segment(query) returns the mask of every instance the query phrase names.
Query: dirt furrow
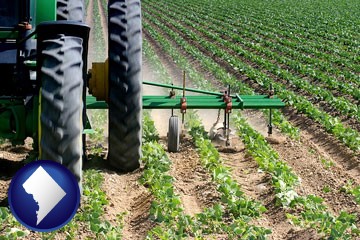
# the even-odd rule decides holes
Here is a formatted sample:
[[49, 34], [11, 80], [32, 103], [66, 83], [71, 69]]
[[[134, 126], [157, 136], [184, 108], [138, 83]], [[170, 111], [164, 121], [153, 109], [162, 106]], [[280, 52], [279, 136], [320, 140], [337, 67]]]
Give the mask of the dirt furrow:
[[135, 173], [125, 174], [121, 175], [115, 172], [109, 171], [105, 171], [103, 174], [105, 180], [103, 184], [103, 188], [109, 200], [109, 204], [105, 210], [106, 213], [104, 217], [115, 225], [119, 224], [116, 216], [124, 214], [123, 224], [124, 222], [123, 235], [123, 239], [129, 240], [138, 239], [145, 239], [147, 232], [156, 224], [149, 219], [152, 196], [146, 188], [139, 183], [139, 178], [141, 177], [142, 171], [140, 170]]
[[190, 139], [184, 137], [180, 146], [180, 151], [176, 153], [168, 153], [169, 158], [171, 159], [172, 165], [171, 169], [168, 173], [175, 178], [174, 185], [177, 193], [181, 198], [185, 213], [191, 216], [193, 216], [198, 213], [202, 212], [205, 207], [211, 207], [214, 203], [219, 202], [219, 194], [216, 189], [215, 185], [211, 180], [210, 174], [201, 166], [200, 158], [195, 148]]
[[231, 139], [231, 147], [224, 147], [224, 143], [216, 145], [224, 162], [225, 166], [230, 168], [233, 179], [237, 181], [245, 195], [250, 197], [255, 200], [261, 202], [268, 210], [259, 218], [251, 221], [256, 225], [271, 229], [272, 233], [268, 237], [268, 239], [292, 239], [293, 234], [301, 234], [305, 237], [302, 239], [317, 239], [313, 230], [309, 229], [301, 229], [291, 224], [286, 217], [286, 212], [275, 204], [275, 194], [271, 182], [271, 175], [259, 170], [259, 167], [252, 157], [246, 154], [246, 148], [235, 132]]
[[[198, 153], [196, 151], [190, 139], [186, 138], [187, 139], [182, 139], [179, 152], [175, 153], [167, 153], [172, 163], [169, 173], [175, 179], [174, 184], [176, 193], [180, 196], [185, 213], [192, 216], [198, 213], [202, 212], [203, 208], [211, 206], [215, 202], [219, 200], [215, 185], [211, 182], [211, 178], [208, 172], [201, 165]], [[151, 115], [153, 120], [162, 140], [162, 144], [166, 150], [167, 148], [167, 142], [168, 120], [171, 114], [170, 110], [152, 110]], [[151, 65], [146, 59], [144, 59], [143, 66], [143, 79], [148, 81], [161, 82]], [[175, 84], [179, 84], [181, 78], [177, 79], [173, 74], [176, 72], [182, 72], [176, 66], [172, 66], [168, 61], [163, 61], [165, 56], [159, 55], [164, 66], [167, 66], [167, 69]], [[148, 94], [167, 95], [166, 89], [162, 88], [156, 88], [144, 85], [144, 94]]]
[[[322, 197], [325, 201], [331, 212], [338, 214], [342, 211], [346, 211], [352, 213], [360, 213], [360, 209], [352, 197], [340, 190], [349, 180], [359, 184], [359, 179], [355, 178], [333, 160], [326, 152], [322, 152], [321, 149], [307, 139], [302, 138], [301, 142], [296, 142], [284, 137], [281, 133], [277, 132], [274, 137], [275, 139], [279, 137], [283, 140], [281, 141], [268, 141], [279, 154], [280, 159], [287, 162], [290, 167], [292, 167], [293, 171], [301, 180], [301, 184], [298, 189], [298, 193], [301, 195], [306, 195], [313, 194]], [[249, 121], [251, 127], [260, 132], [263, 136], [267, 137], [267, 132], [259, 126], [263, 126], [266, 122], [262, 115], [254, 111], [246, 111], [245, 115]]]

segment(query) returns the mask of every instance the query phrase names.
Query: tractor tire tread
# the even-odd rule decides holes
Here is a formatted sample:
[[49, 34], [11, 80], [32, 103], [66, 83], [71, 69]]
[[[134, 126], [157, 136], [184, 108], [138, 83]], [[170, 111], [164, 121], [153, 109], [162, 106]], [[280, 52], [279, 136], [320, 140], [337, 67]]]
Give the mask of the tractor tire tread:
[[141, 113], [142, 109], [141, 76], [141, 51], [142, 47], [141, 26], [141, 17], [140, 0], [129, 1], [125, 0], [109, 0], [109, 7], [109, 90], [109, 149], [108, 158], [110, 165], [121, 171], [128, 172], [135, 170], [140, 166], [139, 162], [141, 157]]
[[39, 137], [40, 159], [55, 161], [64, 165], [73, 173], [79, 182], [81, 182], [82, 158], [82, 119], [83, 103], [82, 99], [83, 89], [82, 68], [83, 70], [82, 50], [82, 38], [59, 35], [57, 39], [44, 40], [44, 48], [42, 52], [41, 80], [40, 99], [40, 126]]
[[85, 11], [84, 2], [83, 0], [57, 0], [57, 20], [66, 20], [82, 22], [84, 21], [84, 15]]

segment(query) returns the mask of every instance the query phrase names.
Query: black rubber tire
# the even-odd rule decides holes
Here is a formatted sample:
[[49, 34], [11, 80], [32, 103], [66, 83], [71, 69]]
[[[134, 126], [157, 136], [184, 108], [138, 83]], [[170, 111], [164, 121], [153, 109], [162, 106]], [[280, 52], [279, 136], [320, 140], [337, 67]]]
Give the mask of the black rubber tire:
[[110, 165], [121, 171], [128, 172], [135, 170], [140, 166], [139, 162], [141, 157], [141, 122], [142, 100], [141, 72], [142, 58], [142, 40], [141, 11], [140, 0], [110, 0], [108, 8], [109, 17], [108, 21], [109, 25], [109, 125], [109, 147], [108, 160]]
[[82, 168], [82, 139], [83, 125], [82, 121], [83, 107], [83, 66], [82, 53], [83, 49], [82, 45], [83, 39], [75, 37], [59, 35], [54, 39], [44, 40], [41, 55], [42, 62], [41, 71], [40, 107], [39, 132], [39, 159], [52, 160], [62, 164], [68, 168], [74, 175], [77, 179], [81, 188]]
[[82, 0], [57, 0], [57, 20], [68, 20], [82, 22], [84, 21], [84, 16], [85, 10], [84, 1]]
[[179, 121], [178, 116], [171, 116], [169, 120], [168, 142], [168, 151], [171, 152], [177, 152], [179, 151], [180, 141], [180, 134]]
[[[80, 22], [84, 22], [85, 20], [85, 11], [86, 13], [84, 0], [57, 0], [57, 20], [67, 20]], [[83, 160], [85, 161], [87, 160], [86, 151], [86, 134], [83, 134], [82, 138], [83, 144]], [[85, 80], [87, 76], [87, 62], [84, 62], [83, 77]], [[85, 128], [86, 122], [86, 106], [84, 106], [83, 111], [83, 125]], [[83, 95], [83, 100], [85, 103], [86, 99], [86, 92], [87, 88], [86, 84], [84, 84], [83, 89], [84, 97]]]

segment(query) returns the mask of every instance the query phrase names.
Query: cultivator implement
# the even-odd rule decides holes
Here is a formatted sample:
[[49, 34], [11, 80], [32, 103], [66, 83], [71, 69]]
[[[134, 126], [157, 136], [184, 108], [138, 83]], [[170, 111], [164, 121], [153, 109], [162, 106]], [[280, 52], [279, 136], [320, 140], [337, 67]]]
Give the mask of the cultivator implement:
[[[220, 92], [207, 91], [193, 88], [189, 88], [185, 86], [185, 72], [184, 75], [183, 86], [178, 86], [144, 81], [143, 85], [153, 86], [168, 89], [169, 91], [169, 95], [146, 95], [142, 97], [142, 109], [171, 109], [172, 113], [169, 120], [168, 141], [168, 150], [172, 152], [177, 152], [179, 149], [180, 127], [177, 116], [174, 116], [174, 110], [178, 110], [181, 112], [183, 121], [187, 109], [216, 109], [224, 111], [224, 116], [223, 131], [226, 135], [226, 145], [230, 144], [229, 139], [230, 127], [229, 121], [231, 110], [258, 109], [270, 109], [268, 129], [269, 136], [272, 134], [272, 109], [276, 109], [283, 108], [285, 105], [281, 100], [274, 95], [273, 89], [270, 89], [268, 95], [248, 95], [230, 94], [231, 90], [229, 86], [226, 91]], [[106, 95], [105, 93], [98, 88], [95, 95], [96, 96], [86, 96], [86, 105], [87, 109], [107, 109], [108, 105], [104, 99]], [[86, 132], [91, 134], [91, 125], [88, 121]], [[182, 90], [182, 95], [178, 97], [175, 93], [175, 90]], [[107, 77], [102, 70], [95, 74]], [[187, 92], [195, 93], [198, 95], [186, 95]], [[99, 63], [95, 63], [95, 67], [99, 65]], [[97, 79], [98, 83], [103, 80]], [[97, 67], [92, 69], [98, 69]], [[100, 89], [106, 89], [106, 87]], [[97, 99], [103, 99], [98, 101]]]

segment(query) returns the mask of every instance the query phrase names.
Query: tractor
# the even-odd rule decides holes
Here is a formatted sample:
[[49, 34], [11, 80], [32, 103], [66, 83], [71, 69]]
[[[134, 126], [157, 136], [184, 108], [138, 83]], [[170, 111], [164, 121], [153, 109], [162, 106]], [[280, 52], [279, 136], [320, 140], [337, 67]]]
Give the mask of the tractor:
[[[89, 72], [87, 67], [88, 42], [90, 27], [83, 22], [85, 9], [83, 0], [0, 0], [0, 70], [1, 74], [0, 103], [0, 137], [8, 139], [14, 144], [22, 144], [27, 137], [33, 138], [33, 147], [37, 153], [37, 159], [53, 160], [66, 166], [75, 176], [81, 186], [82, 163], [85, 152], [85, 137], [89, 124], [86, 112], [89, 109], [104, 108], [109, 109], [109, 138], [108, 163], [121, 172], [129, 172], [138, 168], [141, 156], [141, 109], [179, 109], [183, 115], [187, 109], [223, 109], [227, 117], [233, 109], [262, 108], [274, 109], [284, 107], [283, 102], [272, 94], [247, 96], [230, 93], [230, 89], [223, 92], [209, 92], [185, 87], [185, 81], [183, 86], [177, 86], [141, 81], [142, 55], [142, 33], [140, 0], [108, 0], [108, 59], [102, 63], [94, 63]], [[152, 85], [169, 88], [173, 94], [175, 88], [183, 91], [182, 97], [171, 94], [167, 96], [142, 96], [142, 84]], [[170, 151], [179, 151], [179, 125], [177, 116], [170, 116], [168, 147]], [[185, 92], [203, 93], [207, 96], [187, 96]], [[228, 127], [228, 117], [223, 126]]]

